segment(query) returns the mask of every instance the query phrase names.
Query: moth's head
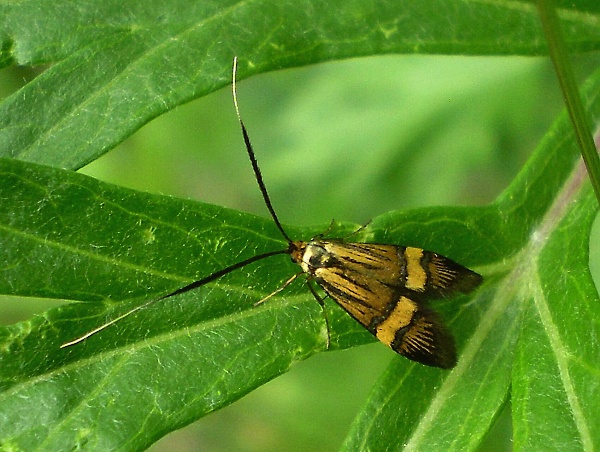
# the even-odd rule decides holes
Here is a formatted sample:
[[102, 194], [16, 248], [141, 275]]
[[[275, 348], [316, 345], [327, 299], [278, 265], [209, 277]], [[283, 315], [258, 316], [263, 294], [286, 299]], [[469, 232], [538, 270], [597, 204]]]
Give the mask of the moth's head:
[[293, 241], [289, 243], [288, 252], [291, 258], [292, 262], [302, 266], [303, 257], [305, 253], [308, 242], [302, 241]]

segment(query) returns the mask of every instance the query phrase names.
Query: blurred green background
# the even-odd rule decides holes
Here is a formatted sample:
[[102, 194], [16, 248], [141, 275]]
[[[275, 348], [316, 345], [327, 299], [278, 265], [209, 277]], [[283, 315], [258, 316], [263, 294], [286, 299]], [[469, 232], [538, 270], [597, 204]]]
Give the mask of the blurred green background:
[[[421, 206], [457, 204], [478, 205], [491, 202], [512, 180], [563, 106], [549, 61], [539, 58], [494, 58], [385, 56], [342, 61], [260, 75], [238, 83], [239, 104], [275, 207], [284, 224], [327, 226], [332, 218], [361, 224], [385, 211]], [[158, 441], [151, 451], [273, 451], [338, 450], [351, 423], [388, 361], [400, 358], [378, 343], [346, 351], [322, 354], [295, 366], [292, 370], [230, 406]], [[268, 216], [248, 162], [228, 87], [157, 118], [104, 157], [80, 171], [94, 177], [134, 189], [199, 200]], [[1, 298], [0, 319], [5, 324], [24, 319], [57, 303], [5, 297]], [[10, 68], [0, 72], [0, 93], [4, 98], [40, 71], [23, 68]], [[510, 450], [510, 416], [505, 412], [482, 450]], [[597, 226], [592, 245], [592, 269], [598, 275]], [[594, 65], [588, 60], [577, 63], [581, 80]]]

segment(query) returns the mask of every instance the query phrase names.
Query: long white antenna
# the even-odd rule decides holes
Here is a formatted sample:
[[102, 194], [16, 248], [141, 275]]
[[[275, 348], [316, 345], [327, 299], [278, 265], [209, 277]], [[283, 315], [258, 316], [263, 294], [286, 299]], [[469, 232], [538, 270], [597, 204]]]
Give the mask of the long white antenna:
[[142, 309], [155, 302], [162, 298], [151, 300], [144, 304], [136, 307], [114, 319], [104, 324], [69, 342], [62, 344], [59, 348], [65, 348], [76, 344], [83, 341], [93, 335], [101, 331], [115, 323]]
[[[134, 308], [73, 340], [63, 344], [59, 348], [65, 348], [77, 344], [138, 311], [143, 309], [156, 302], [170, 297], [184, 293], [213, 281], [233, 271], [255, 262], [271, 256], [282, 254], [290, 254], [289, 247], [288, 249], [272, 251], [257, 255], [213, 273], [207, 277], [191, 283], [164, 296], [154, 299]], [[236, 83], [237, 61], [237, 57], [234, 57], [233, 64], [232, 85], [234, 105], [239, 122], [241, 126], [246, 148], [252, 164], [256, 179], [268, 209], [278, 228], [290, 245], [292, 242], [283, 229], [276, 215], [267, 192], [245, 127], [241, 118], [237, 101]], [[295, 279], [296, 275], [284, 284], [282, 289], [288, 285]], [[281, 290], [281, 289], [262, 300], [263, 301]]]
[[237, 56], [234, 56], [232, 70], [232, 92], [234, 105], [237, 117], [238, 117], [239, 122], [242, 122], [240, 113], [238, 105], [237, 96], [236, 76], [237, 74]]

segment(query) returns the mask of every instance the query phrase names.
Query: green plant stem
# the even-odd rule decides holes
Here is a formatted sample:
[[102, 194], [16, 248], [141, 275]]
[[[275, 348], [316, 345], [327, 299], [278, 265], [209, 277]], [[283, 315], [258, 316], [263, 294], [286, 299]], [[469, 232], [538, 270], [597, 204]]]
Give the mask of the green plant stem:
[[569, 114], [574, 127], [577, 140], [579, 144], [584, 162], [598, 201], [600, 202], [600, 161], [585, 111], [583, 107], [579, 93], [568, 57], [565, 43], [561, 32], [559, 20], [552, 0], [538, 0], [537, 4], [541, 21], [548, 43], [549, 53], [555, 68]]

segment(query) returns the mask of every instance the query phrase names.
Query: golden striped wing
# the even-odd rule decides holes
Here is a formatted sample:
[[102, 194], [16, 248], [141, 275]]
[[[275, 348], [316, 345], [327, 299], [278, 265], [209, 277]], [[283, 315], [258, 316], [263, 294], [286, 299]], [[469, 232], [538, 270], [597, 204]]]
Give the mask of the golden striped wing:
[[456, 364], [454, 340], [435, 312], [426, 306], [427, 299], [444, 297], [456, 293], [467, 293], [477, 287], [483, 279], [480, 275], [443, 256], [417, 248], [375, 244], [347, 243], [335, 241], [312, 241], [307, 243], [301, 243], [302, 254], [300, 264], [327, 293], [335, 301], [382, 342], [407, 358], [432, 366], [450, 368]]

